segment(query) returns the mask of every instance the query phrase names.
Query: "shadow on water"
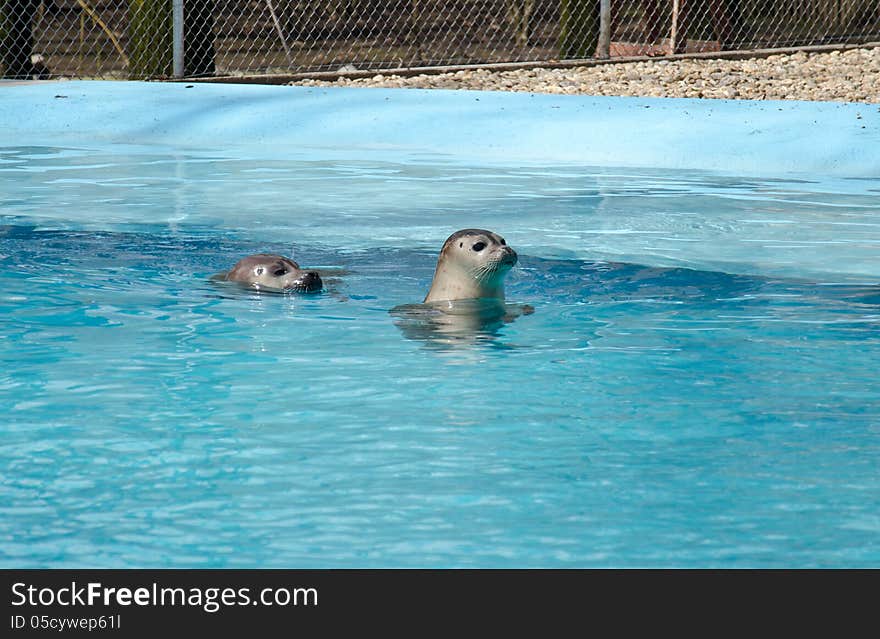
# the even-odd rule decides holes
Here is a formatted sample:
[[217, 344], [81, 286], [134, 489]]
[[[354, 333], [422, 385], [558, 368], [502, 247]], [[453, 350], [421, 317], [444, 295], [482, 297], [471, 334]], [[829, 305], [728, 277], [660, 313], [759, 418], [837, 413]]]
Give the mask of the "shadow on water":
[[[298, 257], [301, 252], [307, 256], [309, 266], [316, 263], [328, 264], [336, 255], [319, 248], [304, 248], [292, 243], [256, 242], [227, 233], [212, 227], [190, 226], [183, 229], [173, 229], [165, 225], [126, 225], [126, 231], [113, 231], [43, 228], [29, 221], [10, 216], [0, 216], [0, 255], [4, 255], [25, 270], [42, 265], [94, 268], [142, 269], [146, 271], [189, 273], [207, 279], [212, 275], [226, 270], [245, 255], [263, 251]], [[326, 271], [331, 278], [345, 271], [331, 268]]]
[[663, 302], [696, 306], [710, 305], [719, 309], [731, 306], [739, 307], [772, 303], [809, 304], [819, 306], [869, 310], [880, 305], [880, 285], [820, 282], [790, 278], [777, 278], [675, 267], [655, 267], [629, 263], [558, 260], [525, 257], [520, 260], [520, 268], [513, 274], [508, 296], [536, 300], [551, 297], [557, 302], [598, 304]]
[[302, 259], [304, 266], [315, 267], [325, 280], [325, 293], [320, 296], [351, 304], [350, 314], [391, 308], [391, 319], [404, 337], [438, 349], [479, 347], [514, 348], [505, 335], [513, 322], [536, 306], [540, 322], [517, 322], [517, 333], [553, 321], [577, 308], [577, 329], [584, 329], [586, 318], [629, 313], [618, 305], [634, 305], [646, 313], [672, 308], [712, 315], [733, 310], [740, 315], [758, 310], [819, 311], [837, 321], [860, 320], [862, 329], [879, 324], [880, 286], [832, 283], [624, 263], [545, 259], [524, 255], [508, 277], [506, 291], [508, 303], [501, 306], [459, 302], [453, 308], [401, 303], [423, 299], [436, 263], [436, 252], [409, 247], [360, 250], [355, 247], [325, 247], [259, 242], [210, 227], [191, 226], [178, 231], [164, 226], [133, 227], [122, 232], [44, 229], [23, 218], [0, 216], [0, 263], [9, 276], [27, 282], [60, 285], [77, 283], [121, 291], [166, 290], [173, 297], [196, 281], [208, 297], [260, 298], [285, 297], [209, 281], [211, 275], [228, 268], [245, 254], [268, 251]]

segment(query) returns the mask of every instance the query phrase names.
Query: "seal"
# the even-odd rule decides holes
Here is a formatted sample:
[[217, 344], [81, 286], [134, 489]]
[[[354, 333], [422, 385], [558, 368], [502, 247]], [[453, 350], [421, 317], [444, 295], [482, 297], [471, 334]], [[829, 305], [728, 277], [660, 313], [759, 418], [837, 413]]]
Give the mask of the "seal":
[[500, 235], [490, 231], [481, 229], [464, 229], [455, 232], [448, 237], [441, 249], [430, 289], [424, 301], [427, 304], [439, 302], [469, 299], [491, 299], [504, 303], [504, 279], [509, 270], [518, 262], [518, 256]]
[[428, 346], [443, 348], [489, 343], [498, 337], [501, 327], [520, 316], [533, 313], [534, 307], [504, 302], [504, 277], [518, 261], [517, 254], [500, 235], [484, 229], [463, 229], [452, 234], [445, 242], [440, 252], [430, 289], [422, 304], [406, 304], [390, 309], [396, 324], [407, 338], [422, 341]]
[[212, 279], [220, 281], [230, 281], [248, 285], [258, 290], [266, 290], [274, 292], [316, 292], [322, 289], [323, 283], [318, 272], [302, 270], [297, 263], [290, 259], [277, 254], [254, 254], [246, 257], [237, 262], [228, 272], [219, 274]]

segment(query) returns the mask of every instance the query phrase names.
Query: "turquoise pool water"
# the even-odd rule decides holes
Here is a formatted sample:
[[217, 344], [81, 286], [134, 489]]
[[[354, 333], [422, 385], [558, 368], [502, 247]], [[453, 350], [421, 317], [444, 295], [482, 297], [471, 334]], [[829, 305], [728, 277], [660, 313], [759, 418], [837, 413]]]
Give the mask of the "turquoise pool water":
[[[207, 150], [98, 144], [73, 146], [6, 146], [0, 149], [0, 469], [0, 565], [11, 567], [283, 567], [880, 566], [880, 384], [876, 373], [880, 350], [880, 180], [807, 175], [758, 178], [708, 171], [543, 165], [505, 167], [416, 154], [399, 161], [339, 157], [285, 159]], [[537, 309], [509, 324], [463, 335], [402, 330], [388, 309], [423, 298], [443, 239], [456, 228], [477, 226], [499, 231], [521, 256], [508, 281], [508, 299]], [[215, 286], [207, 279], [247, 253], [281, 251], [307, 266], [345, 270], [317, 297], [262, 295]]]

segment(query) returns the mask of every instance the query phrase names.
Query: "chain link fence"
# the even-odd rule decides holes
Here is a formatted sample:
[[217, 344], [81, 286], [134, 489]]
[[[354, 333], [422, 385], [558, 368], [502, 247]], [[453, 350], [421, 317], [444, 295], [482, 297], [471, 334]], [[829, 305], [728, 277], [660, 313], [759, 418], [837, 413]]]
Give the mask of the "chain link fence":
[[852, 44], [880, 40], [880, 0], [175, 0], [0, 0], [0, 61], [4, 77], [37, 79], [55, 77], [138, 79], [205, 76], [277, 75], [322, 71], [347, 71], [496, 63], [570, 60], [612, 56], [659, 56], [683, 52], [733, 50], [841, 43]]

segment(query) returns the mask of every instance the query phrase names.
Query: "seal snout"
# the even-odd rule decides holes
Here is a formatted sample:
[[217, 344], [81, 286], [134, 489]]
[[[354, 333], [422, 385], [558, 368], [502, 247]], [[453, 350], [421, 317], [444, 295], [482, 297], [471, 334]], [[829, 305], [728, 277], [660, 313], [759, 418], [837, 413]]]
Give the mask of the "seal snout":
[[317, 291], [322, 289], [323, 283], [318, 273], [313, 271], [309, 271], [304, 273], [292, 283], [291, 288], [302, 291], [311, 292]]
[[516, 252], [510, 247], [505, 245], [501, 247], [500, 251], [501, 255], [499, 261], [503, 264], [512, 266], [516, 264], [518, 260], [518, 256]]

